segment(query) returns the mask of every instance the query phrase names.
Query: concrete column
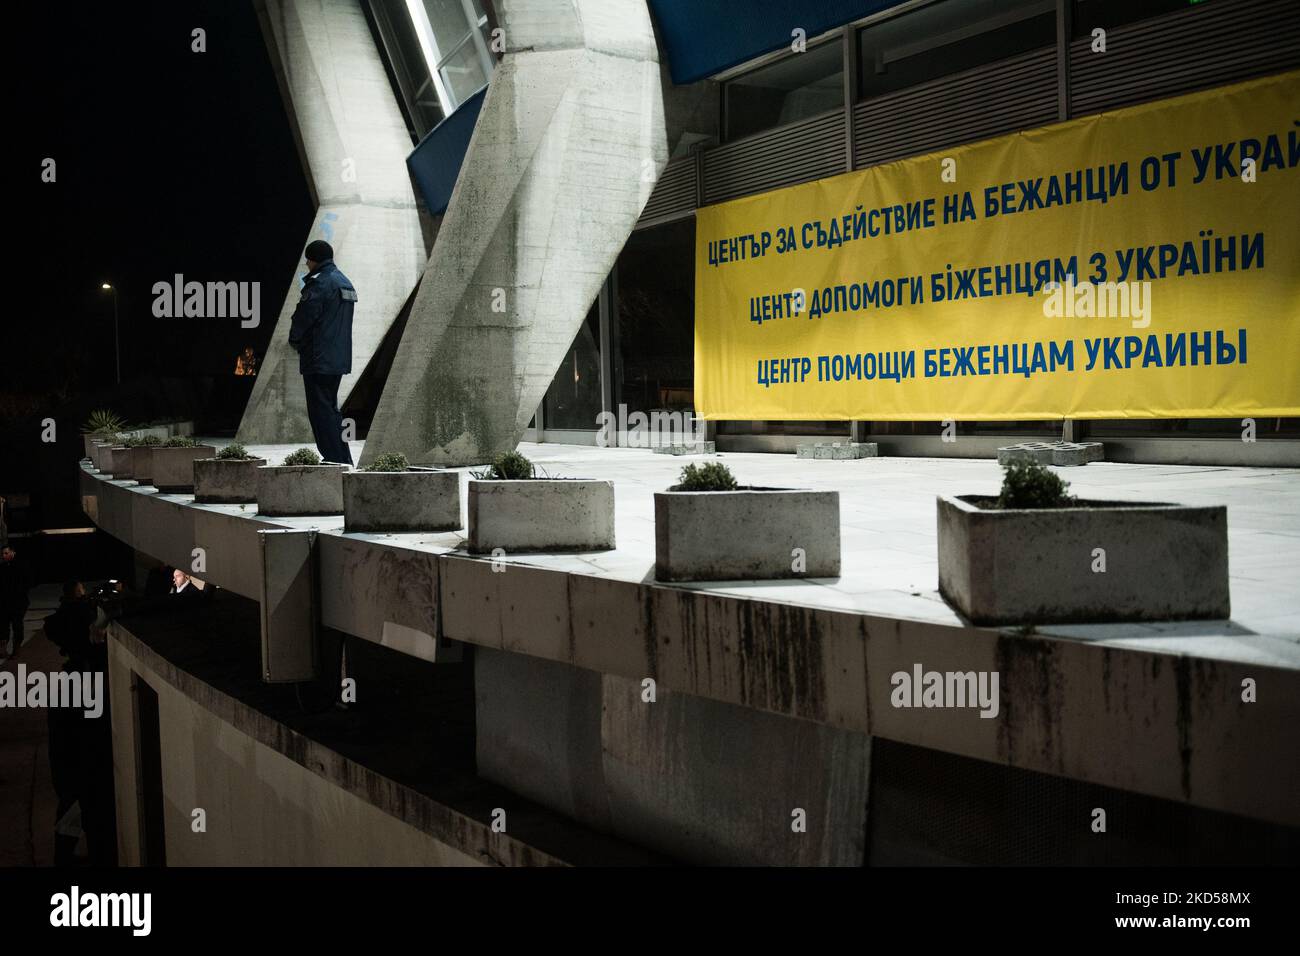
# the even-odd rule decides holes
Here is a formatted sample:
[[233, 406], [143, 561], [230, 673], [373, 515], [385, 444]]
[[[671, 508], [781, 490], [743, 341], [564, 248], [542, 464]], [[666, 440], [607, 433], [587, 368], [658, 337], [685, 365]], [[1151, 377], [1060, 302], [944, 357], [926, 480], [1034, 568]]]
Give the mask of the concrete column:
[[[359, 0], [266, 0], [260, 11], [267, 42], [280, 78], [287, 109], [296, 126], [302, 157], [318, 207], [313, 226], [300, 245], [321, 237], [335, 248], [337, 265], [352, 280], [360, 295], [354, 317], [352, 374], [344, 377], [338, 396], [341, 405], [397, 315], [418, 278], [426, 258], [420, 218], [405, 161], [413, 146]], [[312, 439], [296, 354], [288, 343], [290, 317], [298, 301], [305, 262], [300, 261], [239, 429], [238, 439], [246, 443], [304, 443]]]
[[317, 637], [318, 623], [316, 557], [316, 532], [312, 530], [285, 530], [259, 531], [261, 586], [259, 596], [262, 649], [262, 679], [268, 683], [308, 681], [316, 678], [318, 666]]
[[657, 52], [645, 0], [496, 0], [506, 51], [497, 67], [370, 431], [362, 464], [385, 452], [403, 452], [412, 462], [460, 465], [481, 462], [516, 446], [643, 208], [668, 155]]

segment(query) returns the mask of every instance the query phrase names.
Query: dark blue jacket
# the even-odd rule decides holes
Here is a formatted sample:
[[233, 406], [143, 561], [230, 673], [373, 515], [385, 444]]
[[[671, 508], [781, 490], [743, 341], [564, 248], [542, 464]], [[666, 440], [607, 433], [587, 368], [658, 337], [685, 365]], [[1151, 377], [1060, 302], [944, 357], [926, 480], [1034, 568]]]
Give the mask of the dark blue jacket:
[[352, 284], [330, 259], [305, 278], [300, 301], [293, 313], [289, 341], [299, 354], [300, 374], [345, 375], [352, 371], [352, 323], [357, 294]]

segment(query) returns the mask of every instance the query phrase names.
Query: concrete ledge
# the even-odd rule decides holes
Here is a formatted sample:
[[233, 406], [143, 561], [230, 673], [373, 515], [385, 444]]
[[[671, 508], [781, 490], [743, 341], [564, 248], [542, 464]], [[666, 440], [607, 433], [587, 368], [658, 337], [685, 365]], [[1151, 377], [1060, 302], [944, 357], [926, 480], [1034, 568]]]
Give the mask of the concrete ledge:
[[838, 492], [773, 489], [743, 489], [711, 492], [671, 491], [655, 493], [656, 578], [663, 581], [756, 580], [801, 577], [837, 577], [840, 572], [840, 513]]
[[488, 553], [499, 548], [508, 553], [536, 551], [601, 551], [615, 548], [614, 489], [610, 481], [574, 479], [530, 479], [526, 480], [470, 480], [468, 501], [468, 548], [473, 553]]
[[323, 534], [317, 540], [321, 580], [330, 583], [321, 589], [321, 624], [426, 661], [448, 660], [446, 644], [458, 644], [439, 640], [439, 582], [437, 557], [433, 554], [341, 535]]
[[976, 496], [938, 498], [939, 585], [941, 594], [974, 623], [989, 625], [1105, 622], [1110, 621], [1225, 619], [1230, 616], [1228, 569], [1227, 516], [1225, 507], [1187, 507], [1165, 504], [1140, 505], [1092, 502], [1089, 507], [1025, 510], [991, 510], [978, 507]]
[[233, 459], [207, 458], [194, 460], [194, 489], [195, 501], [201, 503], [252, 503], [257, 501], [258, 485], [258, 469], [268, 463], [263, 458]]
[[403, 472], [382, 472], [352, 471], [344, 474], [342, 480], [344, 532], [442, 532], [461, 528], [461, 475], [455, 471], [412, 470]]
[[194, 559], [193, 548], [203, 548], [207, 568], [199, 577], [256, 601], [260, 588], [257, 531], [285, 526], [256, 518], [253, 513], [231, 513], [218, 507], [195, 505], [188, 497], [162, 494], [149, 488], [106, 480], [83, 472], [82, 501], [96, 510], [92, 518], [103, 530], [153, 558], [177, 567], [190, 568]]
[[[1294, 759], [1294, 728], [1300, 720], [1300, 667], [1293, 665], [1293, 644], [1230, 624], [1061, 628], [1054, 633], [1006, 632], [812, 604], [822, 589], [802, 580], [746, 587], [743, 594], [626, 579], [589, 568], [500, 563], [453, 553], [460, 541], [450, 534], [445, 541], [345, 539], [353, 544], [335, 552], [341, 565], [376, 562], [383, 551], [437, 556], [438, 635], [638, 681], [651, 675], [661, 688], [1010, 766], [1035, 770], [1289, 826], [1300, 826], [1300, 766]], [[98, 525], [134, 547], [136, 531], [169, 508], [192, 511], [199, 540], [227, 534], [229, 543], [209, 552], [209, 579], [248, 596], [239, 579], [240, 568], [258, 568], [242, 542], [268, 523], [228, 506], [204, 506], [109, 480], [82, 466], [82, 500], [99, 513]], [[891, 705], [891, 675], [919, 664], [941, 671], [995, 670], [1001, 674], [999, 715], [989, 720], [961, 708], [901, 709]], [[356, 616], [393, 619], [380, 606], [387, 592], [358, 590], [366, 599]], [[341, 518], [321, 529], [323, 557], [340, 536]], [[1261, 689], [1257, 702], [1242, 703], [1242, 685], [1247, 678]], [[176, 541], [186, 554], [194, 542]], [[383, 574], [378, 562], [365, 575]]]
[[151, 460], [153, 485], [161, 491], [172, 493], [190, 493], [194, 487], [194, 461], [198, 459], [211, 458], [216, 454], [216, 447], [209, 445], [198, 445], [190, 447], [177, 447], [155, 446]]
[[342, 475], [348, 469], [345, 464], [262, 466], [258, 468], [257, 504], [259, 514], [271, 516], [320, 515], [335, 515], [343, 513]]

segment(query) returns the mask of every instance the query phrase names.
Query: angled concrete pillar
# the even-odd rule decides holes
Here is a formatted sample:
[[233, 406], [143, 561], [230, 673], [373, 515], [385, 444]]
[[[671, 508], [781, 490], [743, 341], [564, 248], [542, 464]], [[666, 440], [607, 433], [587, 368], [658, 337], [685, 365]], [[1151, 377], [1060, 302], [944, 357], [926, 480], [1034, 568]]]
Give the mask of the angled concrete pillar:
[[413, 462], [460, 465], [481, 462], [516, 446], [633, 227], [668, 157], [656, 44], [645, 0], [497, 0], [495, 5], [507, 49], [494, 74], [478, 122], [367, 439], [363, 463], [384, 452], [402, 452]]
[[[426, 258], [420, 219], [405, 162], [412, 144], [359, 0], [267, 0], [258, 7], [267, 41], [280, 78], [287, 108], [296, 126], [303, 161], [318, 207], [311, 231], [303, 237], [301, 247], [320, 237], [335, 247], [337, 265], [351, 278], [359, 293], [353, 328], [353, 371], [340, 385], [339, 400], [341, 405], [415, 285]], [[242, 420], [237, 439], [250, 443], [297, 443], [311, 440], [297, 355], [288, 344], [290, 317], [298, 301], [305, 264], [300, 260]]]

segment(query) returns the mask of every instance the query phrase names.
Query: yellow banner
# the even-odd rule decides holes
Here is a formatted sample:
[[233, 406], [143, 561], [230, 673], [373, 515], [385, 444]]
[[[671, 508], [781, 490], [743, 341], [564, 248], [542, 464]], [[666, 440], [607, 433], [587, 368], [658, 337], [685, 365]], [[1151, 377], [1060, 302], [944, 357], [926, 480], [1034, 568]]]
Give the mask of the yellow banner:
[[697, 213], [695, 372], [697, 412], [707, 419], [944, 420], [1300, 416], [1300, 71], [1278, 76], [1089, 117], [704, 208]]

